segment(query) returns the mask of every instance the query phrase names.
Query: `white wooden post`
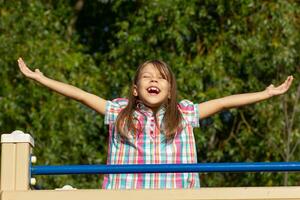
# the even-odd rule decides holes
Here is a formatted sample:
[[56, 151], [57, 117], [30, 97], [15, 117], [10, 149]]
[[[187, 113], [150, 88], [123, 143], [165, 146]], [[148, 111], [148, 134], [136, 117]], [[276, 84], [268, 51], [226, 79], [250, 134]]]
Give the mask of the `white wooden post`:
[[29, 135], [17, 130], [9, 134], [2, 134], [1, 137], [1, 180], [0, 191], [14, 191], [29, 190], [30, 174], [29, 168], [30, 164], [30, 156], [34, 142], [33, 138]]

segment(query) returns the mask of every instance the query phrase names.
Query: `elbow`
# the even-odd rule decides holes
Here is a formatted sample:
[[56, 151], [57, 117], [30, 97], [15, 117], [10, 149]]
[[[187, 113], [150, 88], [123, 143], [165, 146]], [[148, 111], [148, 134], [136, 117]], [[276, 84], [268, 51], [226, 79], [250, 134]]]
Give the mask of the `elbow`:
[[220, 100], [219, 104], [218, 102], [219, 110], [220, 112], [224, 110], [230, 109], [230, 106], [227, 101], [224, 100]]
[[83, 93], [79, 93], [81, 94], [77, 95], [75, 99], [79, 102], [81, 103], [85, 103], [86, 96], [85, 98], [86, 95]]

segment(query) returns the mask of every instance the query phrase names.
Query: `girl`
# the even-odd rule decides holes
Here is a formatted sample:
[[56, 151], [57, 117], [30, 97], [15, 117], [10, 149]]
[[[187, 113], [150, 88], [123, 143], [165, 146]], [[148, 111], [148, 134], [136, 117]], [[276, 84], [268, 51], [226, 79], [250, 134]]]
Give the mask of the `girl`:
[[[34, 72], [29, 69], [20, 57], [18, 60], [20, 70], [26, 77], [30, 78], [47, 87], [61, 94], [81, 102], [103, 115], [105, 115], [105, 124], [109, 125], [109, 144], [107, 164], [146, 164], [197, 163], [197, 158], [193, 130], [194, 127], [199, 127], [199, 118], [203, 119], [223, 110], [241, 106], [261, 101], [286, 92], [290, 87], [294, 78], [290, 75], [284, 83], [277, 87], [271, 85], [261, 92], [250, 93], [234, 95], [197, 104], [187, 100], [183, 100], [178, 103], [176, 97], [177, 95], [175, 78], [171, 70], [166, 63], [156, 60], [148, 61], [139, 66], [133, 81], [130, 93], [128, 99], [120, 98], [109, 101], [67, 84], [56, 81], [46, 77], [37, 68]], [[151, 174], [117, 174], [105, 175], [103, 184], [103, 188], [107, 189], [160, 188], [198, 188], [200, 185], [199, 178], [197, 173], [153, 173]]]

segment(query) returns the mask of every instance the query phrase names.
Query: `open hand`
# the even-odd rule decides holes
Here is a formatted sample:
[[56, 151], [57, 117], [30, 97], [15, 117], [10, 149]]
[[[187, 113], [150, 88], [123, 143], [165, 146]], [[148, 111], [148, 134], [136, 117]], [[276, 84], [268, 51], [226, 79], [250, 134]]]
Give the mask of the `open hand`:
[[293, 80], [293, 76], [288, 76], [284, 83], [283, 83], [280, 85], [276, 87], [272, 84], [266, 88], [266, 90], [270, 96], [273, 96], [283, 94], [289, 89], [291, 85]]
[[20, 70], [25, 76], [34, 80], [37, 80], [43, 76], [43, 73], [38, 70], [40, 69], [35, 69], [35, 71], [30, 70], [26, 65], [22, 58], [19, 58], [18, 61], [19, 68]]

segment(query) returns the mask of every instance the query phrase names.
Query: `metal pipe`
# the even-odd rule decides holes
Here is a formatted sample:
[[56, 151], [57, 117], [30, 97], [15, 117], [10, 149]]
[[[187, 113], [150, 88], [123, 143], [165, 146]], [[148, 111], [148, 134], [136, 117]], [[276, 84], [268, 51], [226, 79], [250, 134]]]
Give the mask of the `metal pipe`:
[[269, 172], [292, 171], [300, 171], [300, 162], [246, 162], [242, 163], [208, 163], [186, 164], [142, 164], [120, 165], [75, 165], [53, 166], [31, 166], [31, 175], [51, 175], [74, 174], [113, 174], [136, 173], [164, 173], [187, 172], [250, 172]]

